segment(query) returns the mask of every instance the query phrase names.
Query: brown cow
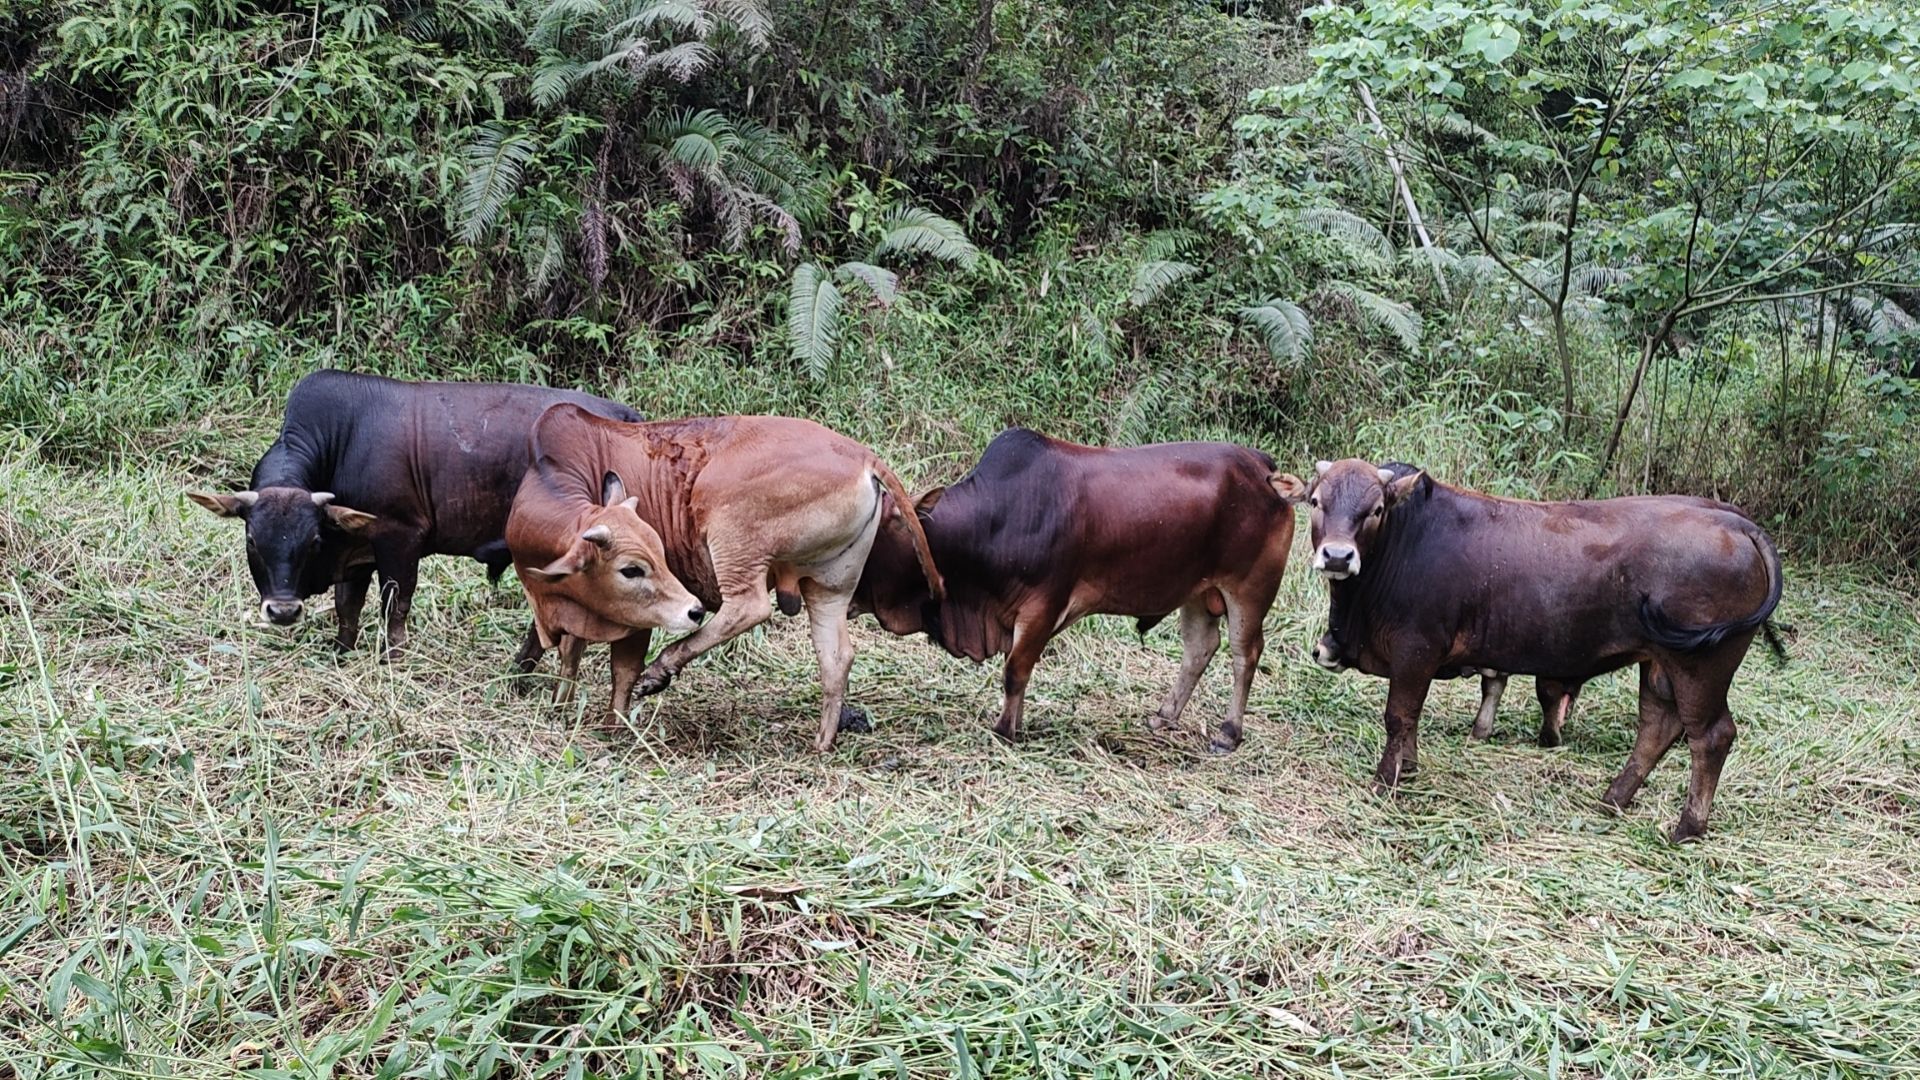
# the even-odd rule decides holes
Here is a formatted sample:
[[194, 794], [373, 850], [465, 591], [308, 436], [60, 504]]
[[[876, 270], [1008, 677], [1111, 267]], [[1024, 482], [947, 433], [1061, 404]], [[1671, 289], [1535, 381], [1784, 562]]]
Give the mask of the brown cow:
[[1778, 553], [1764, 531], [1735, 509], [1701, 500], [1648, 497], [1557, 503], [1497, 498], [1435, 482], [1422, 471], [1403, 476], [1355, 458], [1320, 464], [1310, 491], [1314, 567], [1331, 580], [1332, 603], [1345, 609], [1341, 659], [1391, 681], [1385, 717], [1387, 740], [1375, 780], [1390, 788], [1417, 764], [1417, 724], [1431, 680], [1446, 669], [1489, 668], [1576, 683], [1635, 662], [1641, 666], [1640, 725], [1631, 759], [1606, 792], [1607, 803], [1626, 808], [1657, 761], [1684, 733], [1693, 756], [1689, 795], [1672, 837], [1679, 842], [1702, 836], [1734, 730], [1726, 693], [1755, 633], [1765, 627], [1783, 591]]
[[1149, 722], [1156, 731], [1176, 722], [1220, 642], [1220, 619], [1227, 618], [1234, 661], [1233, 696], [1213, 748], [1228, 751], [1240, 744], [1250, 683], [1263, 649], [1262, 622], [1282, 578], [1294, 530], [1294, 507], [1306, 488], [1261, 452], [1223, 443], [1179, 443], [1110, 450], [1073, 444], [1020, 428], [997, 435], [966, 478], [922, 495], [914, 509], [948, 587], [943, 602], [916, 570], [912, 534], [890, 523], [877, 539], [855, 601], [895, 635], [921, 632], [953, 654], [979, 661], [1005, 653], [1004, 707], [995, 730], [1004, 738], [1016, 736], [1029, 677], [1050, 638], [1076, 620], [1091, 614], [1134, 616], [1142, 632], [1176, 610], [1180, 612], [1183, 664], [1175, 685]]
[[[636, 684], [642, 696], [661, 691], [690, 660], [770, 618], [769, 586], [778, 588], [782, 611], [795, 615], [804, 600], [821, 671], [823, 702], [817, 749], [832, 747], [854, 652], [846, 627], [848, 607], [881, 519], [886, 492], [903, 506], [907, 495], [896, 476], [868, 448], [810, 421], [778, 417], [737, 416], [636, 424], [605, 420], [575, 406], [557, 406], [544, 412], [532, 427], [532, 462], [509, 517], [507, 538], [544, 642], [562, 641], [562, 674], [570, 681], [586, 641], [613, 641], [613, 710], [623, 715]], [[715, 616], [694, 634], [669, 644], [642, 675], [650, 630], [679, 628], [674, 617], [693, 597]], [[942, 586], [917, 522], [909, 522], [919, 566], [937, 594]]]

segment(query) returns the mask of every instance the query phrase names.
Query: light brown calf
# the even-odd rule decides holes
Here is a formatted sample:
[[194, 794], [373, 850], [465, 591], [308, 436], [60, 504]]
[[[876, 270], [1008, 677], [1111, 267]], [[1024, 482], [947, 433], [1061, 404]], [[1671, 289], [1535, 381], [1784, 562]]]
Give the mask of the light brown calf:
[[[807, 609], [824, 692], [816, 748], [830, 749], [837, 731], [854, 650], [847, 629], [847, 613], [890, 492], [896, 507], [911, 506], [897, 477], [866, 447], [810, 421], [776, 417], [737, 416], [637, 424], [608, 421], [572, 405], [550, 408], [533, 424], [531, 468], [514, 502], [507, 529], [508, 544], [530, 598], [543, 645], [561, 644], [563, 676], [572, 677], [584, 641], [613, 642], [613, 710], [624, 714], [635, 686], [643, 696], [660, 691], [693, 658], [767, 620], [773, 612], [768, 590], [778, 587], [783, 612]], [[715, 613], [705, 626], [666, 647], [642, 673], [651, 629], [689, 629], [701, 605]], [[941, 586], [918, 521], [910, 512], [903, 515], [928, 578]]]

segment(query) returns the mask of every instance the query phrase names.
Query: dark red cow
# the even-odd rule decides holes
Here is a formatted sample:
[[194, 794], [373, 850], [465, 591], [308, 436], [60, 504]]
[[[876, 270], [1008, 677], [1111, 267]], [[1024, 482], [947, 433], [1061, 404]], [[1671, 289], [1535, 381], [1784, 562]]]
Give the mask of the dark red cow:
[[1174, 686], [1149, 722], [1157, 730], [1176, 722], [1220, 642], [1220, 619], [1227, 619], [1234, 665], [1232, 704], [1211, 745], [1222, 751], [1239, 746], [1250, 685], [1263, 648], [1262, 624], [1284, 572], [1294, 530], [1294, 508], [1305, 487], [1261, 452], [1225, 443], [1173, 443], [1114, 450], [1079, 445], [1014, 428], [995, 437], [971, 472], [957, 483], [922, 494], [914, 506], [947, 589], [944, 602], [932, 596], [917, 564], [910, 531], [892, 519], [879, 533], [855, 596], [856, 610], [871, 611], [892, 634], [923, 633], [950, 652], [979, 662], [1005, 653], [1005, 702], [995, 731], [1010, 739], [1018, 732], [1027, 682], [1049, 639], [1074, 621], [1095, 613], [1136, 617], [1143, 631], [1178, 610], [1184, 663]]
[[1655, 764], [1683, 734], [1690, 743], [1692, 770], [1688, 798], [1672, 837], [1684, 841], [1703, 835], [1714, 792], [1735, 732], [1726, 694], [1753, 636], [1767, 625], [1783, 590], [1779, 556], [1767, 534], [1735, 508], [1699, 499], [1648, 497], [1557, 503], [1497, 498], [1436, 482], [1418, 470], [1405, 475], [1356, 459], [1320, 463], [1310, 491], [1314, 567], [1330, 580], [1342, 661], [1391, 681], [1385, 717], [1387, 744], [1375, 774], [1380, 786], [1394, 786], [1417, 763], [1417, 726], [1430, 682], [1445, 672], [1478, 669], [1530, 674], [1573, 685], [1628, 664], [1640, 664], [1640, 726], [1631, 758], [1605, 794], [1609, 805], [1626, 808]]

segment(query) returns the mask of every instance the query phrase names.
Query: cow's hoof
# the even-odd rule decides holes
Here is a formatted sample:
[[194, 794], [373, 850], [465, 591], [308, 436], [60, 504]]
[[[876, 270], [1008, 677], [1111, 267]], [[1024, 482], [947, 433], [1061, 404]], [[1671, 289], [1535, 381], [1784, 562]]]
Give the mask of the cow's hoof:
[[1216, 754], [1229, 754], [1237, 751], [1242, 741], [1238, 739], [1229, 740], [1224, 736], [1216, 734], [1209, 741], [1209, 751]]
[[1157, 712], [1148, 717], [1146, 722], [1149, 730], [1155, 733], [1163, 733], [1170, 729], [1174, 724], [1173, 720], [1156, 711]]
[[1705, 836], [1705, 824], [1688, 813], [1684, 813], [1669, 834], [1670, 841], [1675, 844], [1684, 844], [1698, 842]]
[[663, 691], [669, 687], [673, 679], [672, 673], [666, 671], [649, 668], [639, 679], [635, 687], [637, 694], [642, 697], [650, 696]]
[[1017, 732], [1010, 728], [1004, 725], [996, 725], [993, 729], [994, 734], [1002, 741], [1010, 744], [1017, 743], [1018, 739]]
[[843, 705], [840, 710], [837, 731], [859, 734], [867, 734], [872, 732], [873, 726], [869, 715], [866, 710], [853, 706]]
[[1560, 732], [1543, 727], [1538, 734], [1537, 741], [1539, 747], [1549, 749], [1558, 747], [1562, 745], [1562, 737]]
[[1604, 808], [1617, 814], [1625, 812], [1631, 807], [1635, 794], [1618, 791], [1615, 787], [1611, 786], [1601, 799], [1601, 804]]

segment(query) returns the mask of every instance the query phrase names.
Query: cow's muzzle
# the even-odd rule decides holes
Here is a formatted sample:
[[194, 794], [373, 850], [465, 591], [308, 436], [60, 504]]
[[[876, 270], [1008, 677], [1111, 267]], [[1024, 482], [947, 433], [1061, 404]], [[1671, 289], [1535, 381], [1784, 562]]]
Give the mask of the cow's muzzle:
[[1355, 576], [1360, 572], [1361, 560], [1359, 553], [1352, 545], [1330, 543], [1321, 545], [1316, 551], [1312, 564], [1313, 568], [1331, 580], [1341, 580]]
[[269, 622], [278, 626], [290, 626], [298, 622], [303, 612], [303, 603], [299, 600], [283, 600], [269, 599], [262, 602], [262, 615]]
[[664, 628], [670, 633], [679, 634], [690, 633], [697, 629], [708, 613], [701, 604], [695, 603], [677, 620]]
[[1326, 635], [1317, 641], [1311, 651], [1313, 661], [1319, 666], [1327, 670], [1336, 672], [1344, 670], [1345, 666], [1340, 660], [1331, 635]]

